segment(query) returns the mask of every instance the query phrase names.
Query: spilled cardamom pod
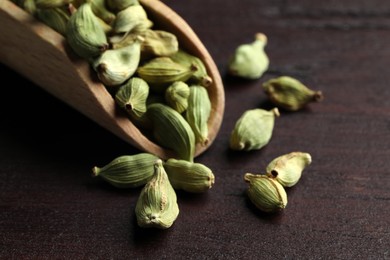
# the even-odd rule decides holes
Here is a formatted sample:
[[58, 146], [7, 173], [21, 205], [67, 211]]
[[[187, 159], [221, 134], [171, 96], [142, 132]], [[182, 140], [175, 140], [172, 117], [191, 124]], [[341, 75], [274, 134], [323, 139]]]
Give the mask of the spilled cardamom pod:
[[287, 195], [283, 186], [276, 181], [264, 175], [260, 175], [256, 174], [246, 173], [244, 179], [248, 184], [247, 194], [251, 202], [259, 209], [265, 212], [269, 212], [270, 213], [279, 211], [285, 208], [287, 204]]
[[154, 162], [159, 158], [152, 154], [146, 153], [139, 153], [141, 154], [119, 156], [107, 164], [102, 167], [93, 167], [92, 171], [94, 177], [99, 176], [106, 181], [115, 187], [120, 188], [133, 188], [141, 186], [146, 184], [152, 177], [154, 173]]
[[130, 116], [134, 116], [139, 118], [143, 116], [147, 109], [146, 105], [146, 101], [149, 93], [149, 87], [147, 83], [142, 79], [137, 77], [132, 77], [134, 78], [129, 79], [125, 84], [121, 85], [115, 95], [115, 100], [118, 105], [127, 112]]
[[229, 61], [229, 70], [228, 70], [231, 75], [240, 77], [248, 79], [256, 79], [260, 78], [269, 67], [269, 60], [268, 56], [264, 50], [267, 43], [267, 37], [262, 33], [257, 33], [255, 36], [255, 40], [251, 43], [238, 46]]
[[184, 82], [180, 81], [176, 81], [178, 82], [175, 82], [166, 89], [165, 94], [165, 100], [167, 104], [175, 110], [180, 113], [184, 112], [187, 109], [188, 105], [188, 98], [190, 94], [190, 89], [188, 85]]
[[237, 121], [233, 130], [231, 134], [230, 141], [230, 148], [234, 150], [245, 150], [245, 151], [261, 149], [263, 147], [268, 144], [272, 136], [274, 126], [275, 118], [280, 116], [278, 108], [274, 108], [269, 111], [262, 109], [257, 109], [247, 110]]
[[70, 18], [70, 14], [66, 12], [63, 8], [51, 8], [47, 9], [37, 9], [35, 15], [36, 18], [44, 23], [48, 26], [64, 36], [66, 35], [66, 32], [67, 24]]
[[142, 39], [141, 37], [132, 44], [122, 48], [118, 49], [110, 49], [106, 51], [96, 59], [93, 61], [92, 65], [96, 72], [100, 80], [107, 86], [116, 86], [122, 84], [127, 80], [134, 74], [138, 67], [140, 60], [140, 47]]
[[286, 154], [282, 155], [276, 158], [269, 163], [266, 169], [267, 176], [279, 182], [282, 186], [287, 187], [291, 187], [295, 185], [299, 180], [301, 178], [302, 172], [305, 168], [307, 166], [312, 163], [312, 159], [309, 153], [301, 152], [293, 152]]
[[208, 190], [214, 185], [215, 177], [211, 170], [206, 166], [200, 163], [193, 163], [183, 160], [179, 160], [171, 158], [167, 160], [164, 164], [164, 169], [165, 169], [171, 184], [174, 189], [180, 189], [188, 192], [195, 193], [199, 193], [204, 192]]
[[199, 143], [204, 146], [208, 144], [209, 140], [208, 135], [208, 120], [210, 116], [211, 112], [211, 102], [209, 98], [208, 93], [205, 87], [201, 86], [194, 85], [190, 87], [190, 94], [188, 98], [188, 105], [187, 109], [185, 113], [185, 117], [187, 121], [193, 130], [195, 135], [196, 143]]
[[179, 214], [179, 208], [177, 202], [177, 197], [175, 191], [172, 186], [164, 169], [161, 160], [157, 160], [154, 166], [154, 174], [151, 180], [145, 185], [140, 194], [136, 204], [135, 210], [138, 226], [145, 228], [153, 228], [166, 229], [172, 226]]
[[93, 58], [98, 56], [108, 49], [108, 44], [105, 32], [99, 22], [98, 19], [92, 11], [91, 7], [91, 3], [85, 2], [72, 14], [67, 25], [66, 34], [66, 38], [68, 43], [75, 53], [81, 57], [87, 59]]
[[146, 29], [152, 27], [153, 23], [149, 20], [146, 12], [142, 5], [132, 5], [121, 11], [116, 14], [116, 18], [114, 22], [113, 29], [115, 33], [122, 34], [127, 34], [133, 30], [141, 28]]
[[292, 77], [288, 76], [282, 76], [277, 78], [271, 79], [267, 81], [263, 84], [263, 88], [265, 92], [271, 101], [277, 106], [285, 109], [291, 111], [296, 111], [301, 109], [311, 102], [318, 102], [323, 99], [323, 95], [321, 91], [314, 91], [310, 89], [298, 80]]
[[147, 111], [147, 115], [150, 119], [153, 125], [153, 135], [156, 140], [158, 144], [171, 149], [176, 153], [178, 159], [182, 159], [193, 163], [195, 148], [195, 137], [193, 131], [187, 121], [177, 111], [166, 105], [158, 103], [153, 103], [148, 106]]

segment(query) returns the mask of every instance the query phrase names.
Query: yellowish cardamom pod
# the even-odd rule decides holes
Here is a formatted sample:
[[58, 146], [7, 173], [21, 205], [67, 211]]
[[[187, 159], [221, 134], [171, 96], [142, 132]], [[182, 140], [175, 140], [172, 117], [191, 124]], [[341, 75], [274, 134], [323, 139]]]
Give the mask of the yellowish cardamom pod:
[[106, 181], [112, 185], [118, 188], [133, 188], [141, 186], [146, 184], [152, 177], [154, 173], [154, 162], [159, 158], [152, 154], [146, 153], [142, 153], [134, 155], [126, 155], [120, 156], [116, 158], [109, 163], [102, 167], [93, 167], [92, 171], [94, 176], [99, 176]]
[[178, 82], [175, 82], [166, 89], [165, 94], [165, 100], [167, 104], [178, 112], [181, 113], [185, 111], [187, 109], [188, 105], [188, 98], [190, 94], [190, 89], [188, 85], [184, 82], [180, 81], [176, 81]]
[[152, 90], [158, 93], [163, 93], [169, 85], [177, 81], [181, 81], [186, 82], [193, 74], [197, 69], [196, 67], [192, 66], [184, 66], [178, 63], [173, 61], [168, 57], [157, 57], [152, 59], [138, 67], [137, 72], [139, 76], [148, 82]]
[[70, 18], [70, 14], [66, 12], [63, 8], [51, 8], [47, 9], [37, 9], [35, 15], [37, 19], [41, 21], [65, 37], [66, 33], [67, 24]]
[[129, 80], [123, 85], [121, 85], [115, 95], [115, 99], [116, 103], [130, 115], [135, 116], [139, 118], [147, 111], [146, 102], [149, 92], [149, 87], [147, 83], [142, 79], [137, 77], [134, 77]]
[[164, 169], [161, 160], [157, 160], [154, 166], [155, 170], [153, 177], [143, 188], [136, 204], [135, 210], [138, 226], [146, 228], [155, 228], [166, 229], [172, 226], [174, 222], [177, 218], [179, 213], [179, 208], [177, 202], [177, 197], [175, 191], [172, 186]]
[[265, 92], [268, 96], [271, 101], [277, 106], [285, 109], [291, 111], [296, 111], [301, 109], [307, 105], [308, 103], [321, 101], [323, 99], [323, 95], [321, 91], [314, 91], [310, 89], [296, 79], [288, 76], [282, 76], [277, 78], [271, 79], [267, 81], [263, 84], [263, 88]]
[[164, 56], [168, 56], [173, 54], [177, 52], [179, 48], [178, 38], [173, 34], [169, 32], [161, 30], [154, 30], [148, 29], [140, 33], [145, 39], [141, 47], [141, 52], [143, 57]]
[[108, 44], [105, 32], [99, 22], [98, 19], [92, 11], [90, 2], [86, 2], [81, 5], [71, 16], [68, 23], [66, 33], [66, 39], [70, 46], [77, 55], [88, 60], [98, 56], [102, 53], [108, 49]]
[[265, 212], [276, 212], [281, 210], [285, 208], [287, 204], [287, 195], [283, 186], [276, 181], [264, 175], [258, 175], [249, 173], [245, 173], [244, 179], [248, 184], [247, 194], [252, 203], [259, 209]]
[[312, 161], [310, 154], [302, 152], [292, 152], [287, 154], [280, 156], [276, 158], [270, 162], [266, 169], [267, 176], [279, 182], [282, 186], [287, 187], [291, 187], [295, 185], [299, 180], [305, 167], [309, 165]]
[[93, 0], [91, 3], [91, 7], [94, 14], [108, 24], [111, 25], [114, 21], [116, 17], [116, 15], [112, 12], [106, 8], [105, 1], [106, 0]]
[[267, 43], [267, 36], [261, 33], [257, 33], [255, 36], [255, 39], [252, 43], [240, 45], [235, 51], [234, 55], [230, 58], [229, 65], [229, 72], [231, 75], [249, 79], [256, 79], [260, 78], [269, 67], [269, 59], [267, 55], [264, 50]]
[[137, 0], [106, 0], [106, 4], [109, 9], [115, 12], [119, 12], [119, 11], [123, 10], [132, 5], [139, 5], [139, 1]]
[[240, 117], [236, 123], [234, 128], [231, 134], [230, 141], [230, 148], [234, 150], [245, 150], [245, 151], [261, 149], [263, 147], [268, 144], [272, 136], [274, 126], [275, 118], [279, 116], [279, 112], [277, 108], [273, 108], [272, 110], [268, 111], [261, 109], [256, 109], [248, 110]]
[[195, 149], [195, 137], [193, 131], [187, 121], [177, 111], [166, 105], [158, 103], [154, 103], [150, 105], [149, 104], [146, 115], [149, 117], [153, 125], [153, 134], [157, 142], [164, 147], [169, 148], [176, 152], [177, 158], [193, 162], [194, 155]]
[[179, 50], [170, 56], [170, 58], [174, 61], [187, 67], [195, 66], [197, 69], [193, 74], [190, 79], [195, 84], [199, 84], [203, 86], [207, 87], [211, 85], [213, 81], [211, 77], [209, 76], [206, 68], [205, 65], [202, 60], [195, 56], [190, 54], [187, 52], [181, 49], [179, 49]]
[[132, 5], [121, 11], [116, 14], [116, 18], [113, 26], [114, 32], [120, 34], [125, 33], [125, 34], [130, 32], [133, 30], [142, 28], [144, 29], [152, 27], [153, 22], [149, 20], [146, 12], [142, 5]]
[[127, 80], [134, 74], [138, 67], [140, 60], [140, 46], [142, 39], [139, 39], [132, 44], [122, 48], [118, 49], [111, 49], [106, 51], [95, 60], [93, 62], [92, 66], [97, 72], [99, 79], [107, 86], [115, 86], [123, 84]]
[[62, 7], [72, 2], [72, 0], [35, 0], [35, 4], [37, 8], [42, 9], [46, 9]]
[[210, 169], [204, 165], [199, 163], [193, 163], [183, 160], [177, 160], [172, 158], [167, 160], [164, 164], [164, 168], [174, 189], [180, 189], [188, 192], [195, 193], [199, 193], [204, 192], [208, 190], [214, 185], [215, 179], [214, 175]]
[[196, 138], [196, 142], [202, 145], [207, 145], [209, 141], [208, 134], [208, 120], [210, 116], [211, 112], [211, 102], [209, 98], [208, 93], [205, 87], [193, 85], [194, 86], [190, 86], [190, 94], [188, 98], [188, 105], [187, 109], [185, 113], [185, 117], [187, 121], [193, 130]]

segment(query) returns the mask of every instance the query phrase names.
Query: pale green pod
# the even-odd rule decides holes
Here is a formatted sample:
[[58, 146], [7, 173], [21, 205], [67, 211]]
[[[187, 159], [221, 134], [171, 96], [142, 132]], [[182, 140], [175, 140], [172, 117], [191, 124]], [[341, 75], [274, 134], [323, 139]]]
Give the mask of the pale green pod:
[[137, 0], [106, 0], [106, 4], [108, 8], [116, 13], [127, 8], [128, 7], [132, 5], [139, 5], [139, 1]]
[[266, 169], [267, 176], [279, 182], [282, 186], [287, 187], [292, 187], [300, 180], [302, 173], [306, 166], [310, 165], [312, 161], [311, 155], [309, 153], [299, 152], [293, 152], [280, 156], [271, 161], [268, 165]]
[[209, 140], [208, 135], [208, 122], [211, 112], [211, 102], [207, 91], [205, 87], [193, 85], [194, 86], [190, 86], [190, 94], [188, 98], [188, 105], [187, 109], [185, 113], [185, 117], [187, 121], [193, 130], [196, 138], [196, 143], [199, 143], [204, 146], [208, 144]]
[[149, 28], [154, 24], [148, 18], [147, 14], [145, 10], [142, 5], [132, 5], [121, 11], [116, 14], [116, 18], [114, 22], [113, 28], [114, 32], [120, 34], [124, 33], [128, 33], [138, 28]]
[[198, 68], [192, 66], [190, 67], [179, 64], [173, 61], [168, 57], [156, 57], [143, 64], [138, 67], [137, 72], [139, 76], [149, 83], [152, 90], [158, 93], [164, 93], [167, 87], [173, 83], [177, 81], [181, 81], [186, 82], [193, 74]]
[[285, 190], [281, 184], [274, 180], [264, 175], [245, 173], [244, 179], [248, 184], [247, 194], [251, 202], [259, 209], [265, 212], [271, 213], [280, 211], [284, 209], [287, 205], [287, 195]]
[[122, 84], [130, 78], [134, 74], [138, 67], [140, 60], [141, 43], [142, 39], [136, 41], [132, 44], [122, 48], [118, 49], [110, 49], [106, 51], [91, 63], [96, 72], [99, 78], [105, 86], [117, 86]]
[[111, 25], [114, 21], [116, 17], [116, 15], [112, 12], [106, 8], [105, 1], [106, 0], [93, 0], [91, 3], [91, 7], [94, 14], [108, 24]]
[[146, 153], [139, 153], [141, 154], [119, 156], [107, 164], [102, 167], [95, 166], [92, 170], [93, 176], [99, 176], [107, 182], [115, 187], [120, 188], [132, 188], [139, 187], [146, 184], [152, 177], [154, 173], [154, 162], [160, 158], [152, 154]]
[[35, 0], [35, 4], [37, 8], [41, 9], [45, 9], [56, 8], [65, 6], [73, 1], [71, 0]]
[[61, 8], [52, 8], [48, 9], [37, 9], [35, 15], [37, 19], [41, 21], [65, 37], [66, 33], [67, 24], [70, 18], [70, 14], [65, 11]]
[[135, 210], [138, 226], [145, 228], [153, 228], [166, 229], [172, 226], [179, 214], [179, 208], [177, 202], [177, 197], [175, 191], [172, 186], [164, 169], [161, 160], [157, 160], [154, 166], [155, 171], [151, 180], [145, 185], [140, 194], [136, 204]]
[[188, 105], [188, 98], [190, 94], [190, 88], [185, 82], [179, 81], [172, 83], [166, 90], [165, 93], [165, 100], [167, 104], [178, 112], [181, 113], [185, 111], [187, 109]]
[[177, 160], [172, 158], [167, 160], [164, 164], [164, 168], [168, 175], [170, 182], [174, 189], [178, 189], [193, 193], [200, 193], [204, 192], [208, 190], [213, 186], [215, 181], [215, 177], [211, 169], [204, 165], [200, 163], [193, 163], [183, 160]]
[[137, 77], [133, 77], [127, 81], [124, 85], [121, 85], [115, 95], [115, 99], [116, 103], [130, 115], [140, 118], [147, 111], [146, 103], [149, 93], [149, 87], [147, 83], [142, 79]]
[[195, 56], [190, 54], [182, 49], [180, 49], [169, 57], [176, 62], [183, 65], [188, 67], [195, 66], [197, 69], [193, 74], [190, 79], [195, 84], [199, 84], [203, 86], [207, 87], [211, 85], [213, 81], [211, 77], [209, 76], [205, 65], [201, 59]]
[[70, 46], [77, 55], [88, 60], [98, 56], [108, 49], [108, 44], [105, 32], [94, 13], [92, 11], [90, 2], [86, 2], [81, 5], [71, 16], [68, 23], [66, 33], [66, 39]]
[[228, 70], [231, 75], [243, 78], [250, 79], [256, 79], [260, 78], [269, 67], [269, 59], [264, 49], [267, 43], [267, 37], [261, 33], [256, 33], [254, 42], [247, 44], [243, 44], [237, 47], [229, 62]]
[[176, 158], [193, 162], [195, 149], [195, 137], [193, 132], [190, 126], [186, 120], [177, 111], [166, 105], [158, 103], [154, 103], [149, 105], [147, 109], [147, 115], [150, 119], [153, 125], [153, 135], [157, 142], [159, 144], [165, 147], [173, 150], [176, 154]]
[[242, 150], [246, 151], [253, 150], [257, 150], [262, 148], [269, 143], [272, 136], [275, 120], [276, 117], [279, 117], [279, 112], [277, 108], [273, 108], [273, 109], [269, 111], [261, 109], [257, 109], [247, 110], [237, 121], [233, 130], [231, 134], [230, 141], [230, 148], [234, 150]]
[[271, 101], [277, 106], [285, 109], [291, 111], [296, 111], [301, 109], [311, 102], [318, 102], [323, 99], [323, 95], [321, 91], [314, 91], [310, 89], [298, 80], [289, 76], [282, 76], [277, 78], [271, 79], [267, 81], [263, 84], [263, 88], [265, 92]]

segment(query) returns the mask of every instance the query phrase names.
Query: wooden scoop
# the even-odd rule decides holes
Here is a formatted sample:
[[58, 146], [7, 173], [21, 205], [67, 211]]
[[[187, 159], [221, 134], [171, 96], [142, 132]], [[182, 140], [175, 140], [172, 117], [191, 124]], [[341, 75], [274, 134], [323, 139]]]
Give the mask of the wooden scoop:
[[[130, 144], [143, 151], [152, 153], [163, 159], [167, 159], [175, 156], [172, 150], [165, 149], [148, 139], [128, 118], [125, 113], [118, 108], [114, 100], [103, 84], [97, 79], [97, 75], [86, 61], [76, 56], [69, 48], [64, 37], [30, 15], [10, 1], [6, 0], [0, 0], [0, 61], [47, 91]], [[209, 131], [209, 143], [205, 146], [196, 145], [195, 157], [204, 152], [213, 142], [216, 137], [221, 125], [224, 111], [224, 91], [222, 81], [218, 70], [213, 60], [204, 46], [192, 29], [178, 14], [158, 0], [140, 0], [150, 19], [161, 29], [171, 32], [177, 36], [180, 46], [201, 59], [205, 64], [209, 74], [213, 80], [213, 84], [207, 88], [212, 105], [212, 112], [208, 123]]]

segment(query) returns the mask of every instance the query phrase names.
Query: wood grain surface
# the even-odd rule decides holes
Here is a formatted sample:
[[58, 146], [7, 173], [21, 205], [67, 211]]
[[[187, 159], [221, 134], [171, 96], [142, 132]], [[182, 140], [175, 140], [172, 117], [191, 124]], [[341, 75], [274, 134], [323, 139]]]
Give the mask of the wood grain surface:
[[[225, 86], [225, 112], [220, 133], [211, 147], [195, 160], [209, 166], [215, 174], [215, 186], [205, 194], [189, 194], [177, 191], [180, 214], [173, 226], [167, 230], [140, 229], [136, 223], [134, 210], [140, 189], [118, 190], [99, 179], [91, 177], [91, 167], [103, 165], [120, 155], [140, 152], [4, 65], [0, 66], [1, 83], [0, 122], [0, 259], [390, 259], [390, 72], [390, 3], [384, 0], [342, 0], [317, 1], [301, 0], [182, 1], [164, 0], [167, 4], [186, 20], [203, 42], [218, 66]], [[260, 86], [266, 79], [286, 74], [295, 77], [314, 89], [323, 91], [325, 99], [299, 112], [281, 111], [281, 115], [276, 121], [272, 141], [262, 150], [244, 153], [230, 151], [228, 147], [229, 136], [236, 120], [247, 109], [272, 107]], [[242, 178], [246, 172], [261, 173], [272, 159], [282, 154], [297, 150], [309, 152], [314, 160], [295, 187], [287, 189], [288, 207], [279, 214], [265, 214], [254, 208], [245, 195], [246, 185]], [[239, 44], [252, 41], [255, 32], [264, 32], [268, 37], [267, 52], [270, 58], [270, 68], [261, 79], [252, 81], [237, 80], [226, 75], [228, 58]]]

